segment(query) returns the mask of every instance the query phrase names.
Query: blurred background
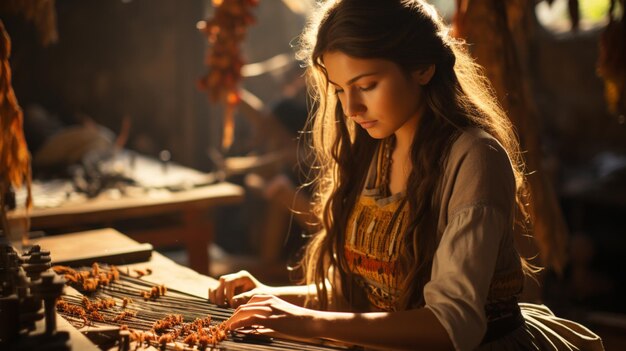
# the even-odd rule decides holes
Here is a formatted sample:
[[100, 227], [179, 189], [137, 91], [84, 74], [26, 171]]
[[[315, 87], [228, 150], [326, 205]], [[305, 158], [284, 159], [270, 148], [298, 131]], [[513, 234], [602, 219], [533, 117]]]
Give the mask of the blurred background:
[[[115, 146], [125, 151], [123, 167], [134, 167], [135, 156], [154, 161], [155, 173], [145, 173], [153, 181], [178, 168], [237, 184], [245, 190], [241, 203], [220, 205], [214, 212], [215, 226], [209, 253], [212, 277], [245, 268], [269, 284], [290, 282], [286, 266], [294, 262], [307, 235], [315, 230], [306, 213], [310, 189], [303, 187], [309, 173], [305, 160], [306, 146], [301, 139], [309, 106], [301, 70], [294, 58], [294, 46], [313, 2], [301, 0], [262, 0], [250, 10], [255, 18], [240, 46], [245, 65], [242, 70], [240, 103], [234, 111], [234, 141], [228, 149], [222, 146], [225, 106], [209, 100], [197, 83], [207, 74], [206, 56], [210, 46], [196, 23], [215, 16], [214, 2], [207, 0], [60, 0], [53, 2], [59, 41], [43, 46], [37, 28], [22, 16], [0, 11], [0, 17], [12, 42], [10, 61], [14, 91], [24, 112], [24, 131], [33, 159], [33, 169], [40, 196], [35, 191], [35, 207], [54, 207], [77, 192], [88, 193], [88, 197], [112, 196], [108, 189], [129, 180], [121, 176], [94, 189], [76, 182], [78, 172], [72, 165], [86, 165], [89, 152]], [[543, 204], [534, 210], [541, 215], [540, 238], [520, 250], [547, 268], [540, 278], [542, 285], [531, 299], [544, 301], [558, 314], [588, 323], [607, 340], [607, 349], [626, 347], [626, 301], [626, 146], [626, 118], [624, 114], [625, 31], [622, 0], [485, 1], [482, 9], [477, 1], [431, 1], [469, 44], [480, 63], [484, 65], [516, 127], [527, 152], [531, 182], [539, 184], [532, 196]], [[109, 221], [105, 224], [130, 235], [170, 224], [167, 216], [137, 220]], [[181, 264], [188, 264], [187, 250], [175, 244], [156, 245], [158, 249]], [[102, 226], [97, 223], [35, 228], [52, 234]], [[75, 182], [59, 190], [61, 199], [51, 197], [50, 181], [65, 178]], [[618, 28], [610, 41], [606, 33], [611, 13]], [[613, 57], [613, 71], [601, 65], [601, 55]], [[508, 28], [508, 38], [492, 32], [499, 24]], [[187, 184], [167, 184], [170, 192]]]

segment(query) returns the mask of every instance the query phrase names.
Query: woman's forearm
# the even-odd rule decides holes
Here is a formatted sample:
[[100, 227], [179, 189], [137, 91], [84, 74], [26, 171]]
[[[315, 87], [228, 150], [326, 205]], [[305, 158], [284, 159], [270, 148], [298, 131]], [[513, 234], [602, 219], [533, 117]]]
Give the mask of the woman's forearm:
[[320, 337], [379, 349], [408, 350], [422, 349], [427, 350], [453, 350], [453, 345], [446, 331], [431, 310], [424, 308], [391, 313], [383, 312], [359, 313], [321, 312], [316, 323], [316, 332]]
[[296, 286], [286, 286], [268, 287], [268, 293], [275, 296], [279, 297], [284, 300], [290, 303], [300, 306], [304, 306], [307, 297], [312, 297], [316, 295], [315, 286], [313, 285], [298, 285]]

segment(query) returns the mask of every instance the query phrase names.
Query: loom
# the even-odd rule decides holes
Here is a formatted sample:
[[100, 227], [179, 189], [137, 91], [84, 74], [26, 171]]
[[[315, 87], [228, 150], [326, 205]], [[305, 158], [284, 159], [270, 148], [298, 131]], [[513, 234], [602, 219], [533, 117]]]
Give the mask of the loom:
[[[81, 291], [80, 285], [64, 286], [67, 280], [50, 270], [50, 253], [36, 246], [21, 258], [10, 245], [2, 245], [0, 270], [1, 288], [0, 309], [2, 313], [0, 328], [0, 348], [10, 350], [72, 350], [72, 339], [68, 332], [55, 330], [57, 313], [74, 328], [87, 336], [101, 348], [117, 350], [265, 350], [344, 350], [348, 348], [321, 340], [315, 343], [285, 340], [252, 331], [245, 333], [227, 333], [225, 340], [203, 347], [197, 344], [190, 346], [183, 343], [184, 335], [176, 338], [175, 342], [161, 343], [156, 340], [138, 342], [131, 339], [131, 332], [146, 332], [151, 330], [156, 322], [171, 314], [182, 315], [183, 323], [161, 331], [158, 335], [174, 332], [198, 319], [209, 317], [211, 326], [217, 326], [232, 314], [232, 309], [219, 307], [201, 298], [170, 287], [164, 295], [143, 298], [142, 294], [159, 285], [146, 281], [123, 268], [119, 269], [119, 279], [100, 286], [93, 292]], [[61, 310], [55, 311], [55, 301], [59, 298], [68, 305], [85, 308], [85, 300], [95, 302], [114, 299], [116, 305], [98, 310], [103, 320], [87, 318]], [[101, 272], [110, 272], [110, 267], [102, 266]], [[124, 324], [129, 330], [119, 330]], [[41, 325], [45, 318], [45, 327]]]

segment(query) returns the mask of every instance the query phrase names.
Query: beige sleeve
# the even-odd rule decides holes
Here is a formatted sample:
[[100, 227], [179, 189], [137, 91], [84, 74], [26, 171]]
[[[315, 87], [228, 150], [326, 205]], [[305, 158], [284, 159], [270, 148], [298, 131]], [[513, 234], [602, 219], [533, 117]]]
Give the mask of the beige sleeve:
[[486, 330], [486, 319], [484, 310], [492, 277], [496, 267], [503, 237], [512, 234], [515, 203], [515, 183], [510, 162], [506, 153], [496, 141], [488, 136], [468, 134], [461, 138], [453, 148], [446, 169], [446, 179], [441, 211], [446, 219], [443, 226], [438, 247], [434, 257], [430, 283], [425, 284], [424, 293], [425, 304], [437, 317], [448, 333], [457, 350], [473, 350], [479, 345]]
[[446, 229], [435, 255], [432, 269], [431, 280], [424, 288], [424, 296], [426, 307], [432, 311], [446, 330], [457, 350], [473, 350], [478, 346], [486, 330], [486, 320], [484, 308], [497, 257], [501, 235], [505, 230], [507, 224], [504, 216], [497, 209], [487, 206], [473, 206], [461, 210], [454, 215]]

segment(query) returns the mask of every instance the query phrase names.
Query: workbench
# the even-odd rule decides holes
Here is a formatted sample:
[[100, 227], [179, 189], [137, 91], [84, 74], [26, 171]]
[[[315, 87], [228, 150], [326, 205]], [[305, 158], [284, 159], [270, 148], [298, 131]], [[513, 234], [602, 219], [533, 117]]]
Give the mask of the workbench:
[[[28, 213], [32, 230], [53, 231], [77, 231], [95, 227], [113, 227], [133, 219], [137, 223], [155, 223], [158, 224], [144, 227], [136, 224], [128, 234], [138, 242], [147, 242], [157, 247], [172, 245], [181, 245], [186, 248], [189, 259], [189, 266], [198, 272], [208, 274], [210, 261], [208, 247], [214, 238], [215, 217], [214, 210], [220, 207], [239, 203], [243, 200], [244, 190], [239, 186], [224, 181], [175, 191], [165, 189], [157, 189], [135, 196], [111, 196], [106, 194], [90, 199], [65, 201], [53, 207], [36, 207]], [[9, 213], [9, 220], [13, 223], [19, 223], [26, 218], [25, 210], [17, 210]], [[163, 224], [159, 221], [165, 218], [171, 220]]]

